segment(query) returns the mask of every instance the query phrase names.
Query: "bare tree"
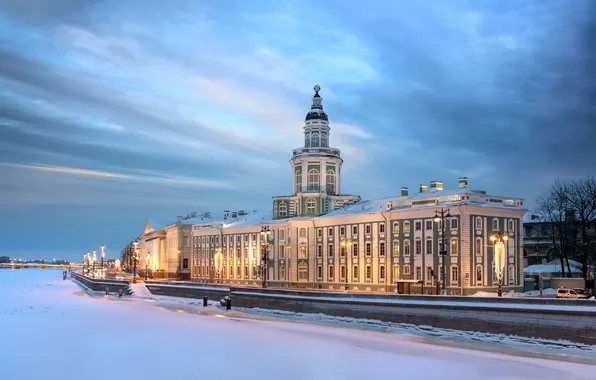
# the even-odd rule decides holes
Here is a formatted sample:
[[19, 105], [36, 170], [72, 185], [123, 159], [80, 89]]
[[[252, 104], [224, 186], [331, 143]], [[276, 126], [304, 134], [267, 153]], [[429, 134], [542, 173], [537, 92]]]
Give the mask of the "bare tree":
[[596, 223], [596, 180], [592, 177], [587, 177], [576, 180], [570, 181], [567, 186], [568, 190], [568, 197], [569, 205], [572, 209], [577, 223], [573, 227], [575, 232], [579, 233], [580, 238], [576, 242], [582, 266], [582, 273], [585, 279], [588, 273], [588, 265], [592, 260], [590, 253], [591, 244], [594, 243], [593, 238], [593, 234], [589, 233], [590, 227]]
[[560, 259], [562, 276], [566, 277], [565, 263], [567, 267], [567, 274], [571, 275], [568, 259], [569, 244], [569, 240], [567, 224], [567, 212], [569, 208], [569, 202], [567, 198], [567, 184], [557, 179], [549, 190], [545, 191], [537, 200], [538, 207], [537, 211], [546, 228], [547, 233], [552, 241], [553, 247], [557, 253]]

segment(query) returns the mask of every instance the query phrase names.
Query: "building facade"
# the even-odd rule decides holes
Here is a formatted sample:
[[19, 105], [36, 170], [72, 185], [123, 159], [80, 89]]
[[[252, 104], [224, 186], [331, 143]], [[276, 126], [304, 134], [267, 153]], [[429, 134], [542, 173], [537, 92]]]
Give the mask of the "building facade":
[[[162, 230], [146, 229], [143, 247], [152, 254], [159, 252], [154, 270], [160, 270], [162, 265], [170, 272], [177, 264], [159, 255], [171, 255], [170, 247], [185, 247], [181, 257], [188, 259], [188, 272], [192, 282], [217, 282], [238, 285], [260, 285], [265, 271], [269, 286], [380, 292], [396, 292], [399, 283], [410, 283], [412, 292], [437, 293], [442, 271], [442, 221], [434, 222], [439, 209], [449, 209], [450, 218], [445, 221], [445, 274], [448, 294], [472, 294], [478, 291], [496, 290], [498, 284], [494, 268], [494, 247], [490, 237], [494, 234], [507, 235], [503, 291], [523, 291], [523, 217], [526, 212], [522, 199], [492, 195], [468, 188], [468, 179], [462, 176], [453, 190], [445, 190], [441, 181], [420, 185], [418, 192], [410, 194], [409, 188], [402, 188], [399, 196], [363, 201], [356, 195], [344, 195], [341, 190], [341, 169], [343, 162], [339, 150], [330, 147], [330, 129], [327, 116], [323, 110], [319, 87], [315, 85], [315, 94], [304, 124], [304, 146], [293, 151], [290, 161], [292, 172], [292, 195], [273, 197], [273, 212], [223, 212], [223, 218], [204, 217], [197, 220], [169, 225]], [[266, 259], [262, 261], [265, 235], [268, 243]], [[261, 229], [267, 225], [271, 234], [261, 235]]]

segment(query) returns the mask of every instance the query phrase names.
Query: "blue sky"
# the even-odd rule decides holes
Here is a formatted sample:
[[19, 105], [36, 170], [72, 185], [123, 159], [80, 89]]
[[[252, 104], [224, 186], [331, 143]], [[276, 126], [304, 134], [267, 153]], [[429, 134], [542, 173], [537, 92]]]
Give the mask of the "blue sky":
[[302, 145], [302, 125], [316, 83], [320, 84], [331, 127], [331, 145], [341, 149], [344, 158], [342, 190], [367, 198], [397, 195], [401, 186], [413, 188], [438, 178], [448, 187], [456, 186], [458, 176], [469, 176], [470, 187], [527, 199], [529, 204], [557, 177], [570, 178], [596, 174], [596, 21], [596, 3], [590, 0], [560, 1], [452, 1], [430, 2], [382, 1], [146, 1], [0, 0], [0, 253], [33, 258], [76, 258], [103, 242], [112, 256], [128, 241], [141, 233], [146, 218], [172, 218], [194, 211], [221, 214], [224, 209], [270, 209], [272, 196], [291, 192], [290, 150]]

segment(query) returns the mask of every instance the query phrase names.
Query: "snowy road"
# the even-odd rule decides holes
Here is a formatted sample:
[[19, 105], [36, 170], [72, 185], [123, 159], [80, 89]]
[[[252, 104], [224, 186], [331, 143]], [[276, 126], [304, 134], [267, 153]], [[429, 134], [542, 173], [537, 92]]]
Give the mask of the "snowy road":
[[265, 317], [222, 316], [218, 309], [203, 310], [195, 306], [192, 300], [165, 302], [153, 299], [89, 296], [71, 281], [61, 281], [61, 271], [19, 270], [0, 270], [0, 322], [3, 328], [0, 349], [0, 378], [8, 380], [25, 379], [169, 379], [173, 378], [260, 379], [366, 379], [380, 377], [387, 379], [425, 379], [436, 375], [443, 379], [595, 379], [596, 366], [569, 362], [513, 356], [420, 343], [412, 336], [276, 320]]

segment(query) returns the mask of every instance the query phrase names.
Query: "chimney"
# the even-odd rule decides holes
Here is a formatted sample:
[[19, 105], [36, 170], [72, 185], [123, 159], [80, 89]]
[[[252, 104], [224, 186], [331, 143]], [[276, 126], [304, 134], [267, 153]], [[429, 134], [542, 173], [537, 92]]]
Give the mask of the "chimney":
[[458, 182], [458, 188], [468, 188], [468, 178], [466, 177], [459, 177]]
[[408, 196], [408, 188], [406, 187], [402, 187], [401, 190], [401, 197], [403, 198], [407, 198]]
[[420, 184], [420, 193], [423, 193], [427, 192], [427, 185], [425, 184]]
[[442, 181], [441, 181], [435, 180], [437, 181], [431, 181], [430, 186], [430, 190], [431, 192], [442, 191], [443, 189], [443, 185]]

